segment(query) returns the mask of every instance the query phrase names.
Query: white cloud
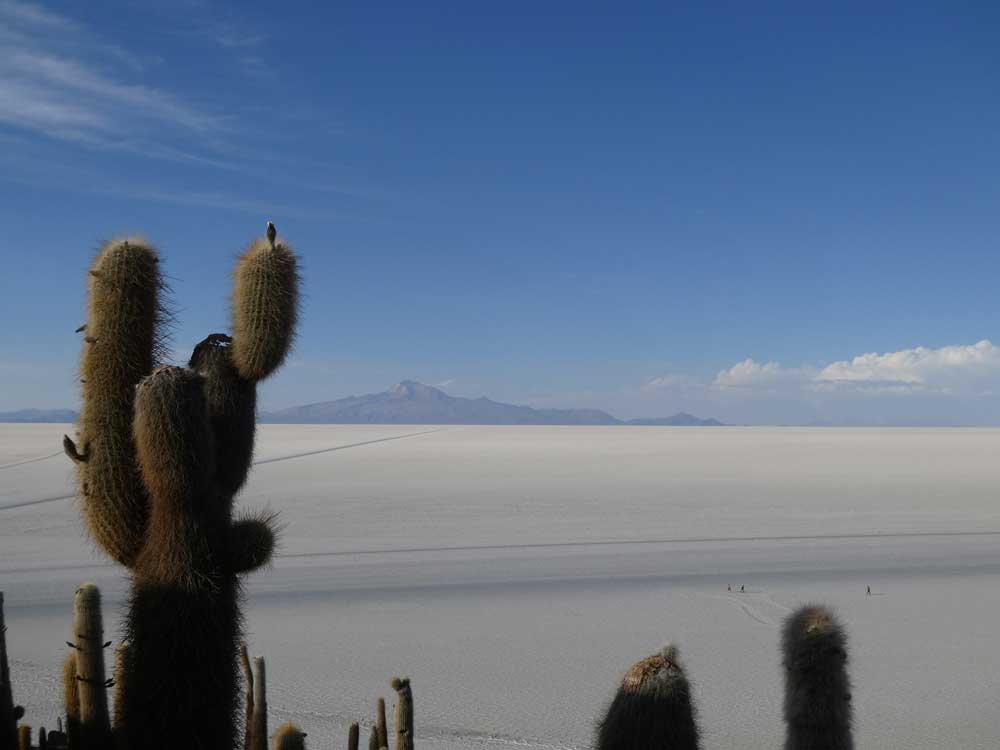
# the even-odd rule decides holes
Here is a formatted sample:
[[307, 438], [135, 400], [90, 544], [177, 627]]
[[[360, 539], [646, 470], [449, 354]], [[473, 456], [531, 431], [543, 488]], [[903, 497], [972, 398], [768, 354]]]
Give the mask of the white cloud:
[[816, 383], [859, 389], [879, 389], [885, 392], [906, 392], [925, 391], [945, 394], [990, 395], [1000, 383], [1000, 348], [985, 339], [971, 345], [951, 345], [935, 349], [919, 347], [881, 354], [877, 353], [866, 353], [849, 360], [833, 362], [816, 375]]
[[1000, 390], [1000, 349], [986, 339], [970, 345], [951, 345], [938, 348], [917, 347], [884, 353], [866, 353], [849, 360], [836, 361], [822, 368], [804, 367], [786, 367], [775, 361], [761, 363], [749, 358], [719, 373], [712, 385], [721, 390], [741, 389], [748, 392], [835, 394], [927, 394], [973, 396], [990, 395]]
[[787, 368], [774, 361], [759, 363], [749, 358], [734, 365], [730, 368], [719, 372], [714, 381], [715, 386], [722, 389], [772, 389], [783, 387], [800, 385], [812, 379], [816, 371], [808, 368]]
[[450, 378], [437, 383], [436, 382], [436, 387], [441, 388], [446, 388], [454, 384], [457, 380]]

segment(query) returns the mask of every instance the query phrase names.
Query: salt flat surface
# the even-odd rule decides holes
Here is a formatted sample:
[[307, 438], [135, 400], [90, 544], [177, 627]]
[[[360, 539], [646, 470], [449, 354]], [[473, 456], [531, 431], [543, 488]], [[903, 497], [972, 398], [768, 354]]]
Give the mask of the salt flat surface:
[[[396, 673], [413, 677], [419, 744], [448, 749], [474, 746], [590, 747], [593, 725], [625, 668], [669, 639], [679, 644], [691, 672], [707, 748], [771, 748], [781, 743], [781, 679], [777, 649], [780, 619], [801, 602], [832, 604], [850, 630], [858, 745], [867, 748], [995, 748], [1000, 737], [1000, 655], [995, 647], [1000, 598], [999, 430], [730, 428], [478, 427], [267, 425], [260, 427], [256, 468], [238, 504], [278, 509], [287, 525], [281, 554], [272, 569], [248, 580], [248, 636], [252, 652], [268, 656], [272, 721], [294, 718], [308, 731], [313, 748], [343, 741], [350, 721], [370, 722], [377, 694], [392, 699], [387, 680]], [[65, 425], [0, 425], [0, 589], [4, 590], [16, 695], [34, 722], [54, 723], [73, 589], [84, 579], [95, 580], [106, 593], [109, 637], [114, 637], [127, 579], [90, 548], [73, 506], [70, 462], [57, 452]]]

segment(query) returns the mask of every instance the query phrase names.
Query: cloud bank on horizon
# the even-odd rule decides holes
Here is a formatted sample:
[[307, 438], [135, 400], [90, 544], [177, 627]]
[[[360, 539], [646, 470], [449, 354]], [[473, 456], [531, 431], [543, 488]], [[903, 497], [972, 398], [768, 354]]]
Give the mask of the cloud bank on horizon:
[[834, 362], [822, 367], [787, 367], [775, 361], [760, 363], [749, 358], [719, 373], [711, 385], [722, 390], [735, 389], [772, 391], [786, 389], [805, 389], [816, 393], [831, 392], [864, 394], [907, 395], [927, 394], [988, 397], [995, 394], [1000, 383], [1000, 349], [986, 338], [974, 344], [945, 346], [935, 349], [920, 346], [886, 353], [866, 353], [847, 360]]

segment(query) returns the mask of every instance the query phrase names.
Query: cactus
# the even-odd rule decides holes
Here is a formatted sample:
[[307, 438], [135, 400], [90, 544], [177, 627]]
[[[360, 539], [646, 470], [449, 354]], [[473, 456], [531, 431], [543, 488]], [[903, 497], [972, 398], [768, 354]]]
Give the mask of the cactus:
[[66, 713], [66, 731], [67, 743], [70, 748], [80, 748], [80, 717], [79, 694], [79, 683], [77, 679], [77, 661], [75, 652], [70, 652], [64, 660], [62, 678], [64, 698], [64, 709]]
[[45, 727], [40, 727], [39, 732], [39, 737], [38, 746], [39, 750], [48, 750], [48, 736]]
[[290, 722], [286, 722], [279, 727], [274, 736], [273, 743], [274, 750], [305, 750], [305, 745], [304, 739], [307, 735], [296, 726]]
[[73, 622], [77, 692], [78, 697], [80, 734], [82, 745], [86, 750], [103, 750], [110, 738], [110, 725], [106, 692], [107, 684], [105, 677], [103, 630], [100, 593], [97, 587], [90, 583], [85, 583], [76, 590], [74, 599]]
[[271, 514], [232, 518], [233, 497], [246, 480], [253, 454], [257, 383], [281, 365], [291, 345], [297, 314], [297, 274], [295, 257], [268, 222], [267, 238], [253, 242], [235, 267], [231, 325], [234, 337], [214, 333], [196, 346], [187, 368], [159, 366], [165, 313], [160, 296], [163, 288], [156, 251], [142, 239], [128, 238], [103, 246], [90, 270], [88, 312], [81, 369], [83, 403], [76, 442], [65, 436], [63, 449], [76, 462], [82, 512], [92, 538], [108, 555], [132, 570], [132, 585], [125, 633], [129, 648], [115, 726], [125, 746], [148, 749], [183, 747], [235, 748], [238, 695], [237, 659], [241, 626], [239, 577], [268, 563], [274, 547], [275, 523]]
[[123, 642], [116, 648], [115, 669], [113, 682], [114, 690], [114, 712], [112, 725], [113, 731], [117, 736], [124, 732], [122, 711], [124, 704], [124, 694], [127, 690], [129, 649], [128, 644]]
[[853, 750], [851, 691], [846, 665], [848, 657], [846, 633], [831, 611], [822, 606], [804, 606], [787, 618], [782, 630], [782, 647], [785, 676], [784, 716], [786, 724], [785, 750]]
[[386, 708], [385, 699], [380, 696], [377, 700], [377, 714], [376, 718], [377, 738], [377, 743], [376, 748], [388, 747], [388, 730], [386, 716]]
[[597, 750], [644, 750], [648, 748], [660, 748], [664, 750], [696, 750], [699, 746], [699, 734], [689, 683], [674, 646], [667, 644], [659, 653], [637, 662], [626, 674], [598, 729]]
[[359, 748], [360, 729], [358, 723], [352, 723], [349, 728], [348, 743], [348, 750], [358, 750]]
[[31, 727], [27, 725], [22, 725], [18, 727], [17, 735], [18, 741], [18, 750], [33, 750], [32, 741], [31, 742], [32, 732]]
[[391, 686], [397, 693], [397, 698], [395, 715], [396, 733], [396, 750], [413, 750], [414, 744], [413, 701], [409, 677], [397, 678], [392, 679]]
[[258, 657], [253, 660], [253, 707], [252, 724], [250, 732], [250, 750], [266, 750], [268, 734], [266, 688], [266, 668], [265, 661], [262, 657]]
[[368, 750], [380, 750], [379, 739], [379, 735], [377, 726], [373, 724], [370, 730], [368, 745]]
[[242, 642], [240, 646], [240, 663], [244, 678], [244, 682], [246, 687], [245, 700], [244, 745], [244, 750], [250, 750], [251, 746], [251, 735], [253, 723], [254, 711], [254, 680], [247, 647], [246, 643]]
[[0, 591], [0, 750], [12, 750], [17, 744], [17, 725], [18, 713], [14, 704], [6, 643], [6, 628], [4, 614], [4, 602], [3, 593]]

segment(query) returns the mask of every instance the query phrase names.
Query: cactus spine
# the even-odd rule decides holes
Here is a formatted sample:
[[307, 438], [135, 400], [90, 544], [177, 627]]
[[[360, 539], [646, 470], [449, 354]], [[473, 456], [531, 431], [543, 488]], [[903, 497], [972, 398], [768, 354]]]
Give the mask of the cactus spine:
[[853, 750], [851, 689], [846, 667], [848, 658], [846, 633], [831, 611], [821, 606], [804, 606], [787, 618], [782, 631], [782, 647], [785, 676], [784, 716], [786, 724], [785, 750]]
[[626, 674], [598, 729], [597, 750], [644, 750], [648, 748], [660, 748], [664, 750], [696, 750], [699, 746], [699, 735], [689, 682], [678, 657], [677, 649], [668, 643], [659, 653], [637, 662]]
[[76, 655], [75, 662], [79, 712], [80, 733], [83, 748], [99, 750], [106, 745], [110, 736], [110, 723], [108, 711], [105, 674], [103, 629], [100, 592], [96, 586], [90, 583], [85, 583], [75, 592], [73, 614], [73, 629]]
[[395, 677], [390, 684], [397, 694], [395, 717], [396, 731], [396, 750], [413, 750], [414, 743], [413, 736], [414, 729], [412, 692], [409, 677], [400, 678]]
[[129, 238], [104, 245], [91, 268], [82, 362], [83, 398], [78, 441], [65, 437], [64, 450], [77, 464], [82, 511], [92, 538], [114, 559], [131, 568], [133, 583], [125, 629], [129, 650], [115, 723], [125, 746], [147, 750], [194, 746], [235, 749], [238, 694], [238, 647], [241, 624], [238, 577], [268, 563], [274, 547], [275, 521], [269, 514], [233, 519], [232, 498], [246, 480], [253, 454], [256, 384], [282, 364], [291, 344], [297, 313], [296, 259], [269, 222], [267, 237], [251, 244], [235, 269], [231, 325], [234, 337], [215, 333], [196, 346], [188, 368], [158, 367], [164, 314], [160, 296], [162, 285], [156, 251], [141, 239]]

